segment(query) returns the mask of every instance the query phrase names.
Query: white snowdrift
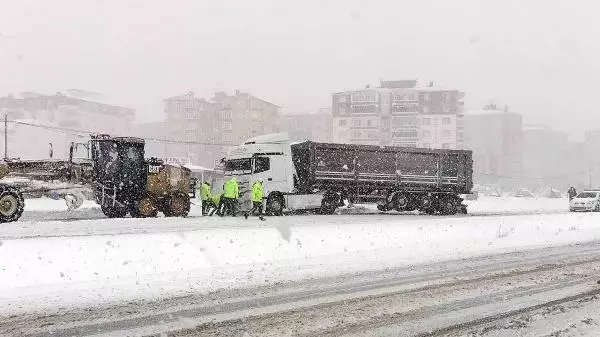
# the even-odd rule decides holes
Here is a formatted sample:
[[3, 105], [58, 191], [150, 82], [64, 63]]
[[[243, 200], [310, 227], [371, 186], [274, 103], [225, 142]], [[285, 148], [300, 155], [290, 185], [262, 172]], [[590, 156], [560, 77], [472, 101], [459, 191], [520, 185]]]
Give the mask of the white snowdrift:
[[[34, 211], [66, 211], [67, 207], [66, 203], [64, 199], [60, 199], [56, 200], [48, 198], [44, 197], [40, 198], [25, 199], [25, 212]], [[80, 208], [97, 208], [99, 207], [94, 201], [90, 200], [85, 200]]]
[[[173, 233], [4, 240], [0, 246], [0, 313], [15, 313], [33, 310], [59, 310], [66, 307], [105, 304], [115, 302], [206, 292], [225, 287], [239, 287], [397, 266], [538, 247], [580, 242], [600, 239], [600, 214], [566, 214], [493, 217], [466, 217], [446, 218], [426, 217], [405, 221], [396, 217], [379, 217], [377, 222], [370, 221], [366, 215], [363, 223], [343, 223], [347, 216], [318, 216], [269, 218], [266, 222], [230, 218], [220, 219], [184, 219], [180, 221], [211, 222], [218, 227]], [[218, 226], [234, 223], [245, 226], [224, 228]]]

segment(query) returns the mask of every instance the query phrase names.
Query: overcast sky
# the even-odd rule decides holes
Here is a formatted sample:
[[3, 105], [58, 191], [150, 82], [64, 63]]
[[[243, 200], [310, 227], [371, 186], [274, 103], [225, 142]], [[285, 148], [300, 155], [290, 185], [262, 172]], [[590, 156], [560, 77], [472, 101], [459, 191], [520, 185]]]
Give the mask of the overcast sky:
[[585, 128], [600, 128], [599, 93], [600, 63], [600, 1], [508, 0], [392, 0], [388, 1], [322, 0], [287, 1], [283, 0], [170, 0], [0, 0], [0, 95], [30, 91], [50, 93], [72, 88], [100, 92], [111, 101], [138, 109], [138, 121], [153, 121], [162, 119], [162, 99], [192, 90], [200, 96], [208, 96], [216, 90], [250, 92], [280, 105], [288, 112], [310, 111], [330, 105], [332, 92], [355, 88], [384, 79], [418, 79], [424, 83], [432, 80], [441, 85], [466, 91], [466, 106], [477, 107], [492, 99], [525, 116], [526, 123], [541, 123], [569, 132], [577, 138]]

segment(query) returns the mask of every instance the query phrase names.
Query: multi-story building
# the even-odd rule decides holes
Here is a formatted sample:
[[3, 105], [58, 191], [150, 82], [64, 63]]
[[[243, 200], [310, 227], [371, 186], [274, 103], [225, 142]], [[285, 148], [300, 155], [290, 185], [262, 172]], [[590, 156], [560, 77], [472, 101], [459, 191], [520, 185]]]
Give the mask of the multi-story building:
[[493, 105], [489, 105], [481, 109], [466, 111], [464, 115], [465, 129], [465, 149], [473, 150], [474, 172], [474, 180], [479, 183], [490, 183], [499, 184], [505, 187], [515, 187], [522, 170], [522, 150], [523, 146], [522, 131], [522, 116], [516, 113], [498, 109]]
[[183, 95], [171, 97], [164, 100], [166, 119], [166, 137], [169, 141], [166, 147], [168, 153], [163, 157], [169, 157], [186, 158], [193, 163], [198, 164], [209, 165], [213, 164], [215, 159], [224, 152], [221, 142], [220, 127], [220, 114], [221, 106], [215, 103], [209, 102], [202, 98], [197, 97], [191, 91]]
[[286, 114], [281, 116], [281, 131], [287, 132], [292, 140], [302, 141], [303, 140], [308, 140], [320, 142], [332, 142], [332, 116], [329, 109], [321, 109], [320, 111], [312, 113], [294, 114]]
[[10, 96], [0, 98], [0, 113], [8, 115], [8, 119], [30, 119], [52, 123], [64, 128], [106, 133], [118, 135], [123, 135], [131, 131], [131, 124], [135, 117], [135, 110], [106, 103], [104, 98], [101, 94], [72, 89], [53, 95], [44, 95], [30, 92], [24, 93], [18, 98]]
[[454, 89], [449, 89], [437, 87], [432, 83], [427, 87], [422, 87], [417, 89], [418, 93], [418, 100], [420, 116], [420, 129], [418, 147], [431, 148], [462, 149], [464, 142], [463, 100], [464, 93]]
[[249, 138], [266, 133], [279, 132], [279, 106], [249, 94], [236, 91], [234, 95], [228, 95], [223, 92], [217, 92], [210, 101], [196, 97], [192, 91], [184, 95], [164, 99], [168, 139], [179, 142], [168, 145], [168, 151], [171, 157], [189, 158], [192, 163], [210, 167], [218, 160], [225, 156], [229, 147], [239, 144]]
[[333, 138], [334, 142], [377, 145], [386, 144], [389, 138], [385, 133], [389, 133], [390, 97], [391, 89], [381, 88], [367, 88], [363, 89], [337, 93], [333, 94], [333, 104], [332, 108], [333, 120]]
[[228, 95], [223, 92], [216, 92], [212, 101], [220, 105], [220, 120], [221, 142], [225, 144], [237, 145], [250, 138], [260, 135], [279, 132], [280, 112], [280, 107], [263, 99], [257, 97], [247, 93], [242, 93], [237, 89], [233, 95]]
[[[13, 138], [9, 137], [9, 155], [16, 157], [29, 157], [41, 152], [32, 149], [43, 149], [42, 153], [46, 156], [48, 152], [49, 143], [53, 143], [54, 155], [63, 155], [68, 144], [58, 144], [63, 142], [82, 141], [86, 138], [88, 132], [101, 133], [106, 133], [114, 135], [129, 135], [136, 110], [106, 103], [102, 95], [95, 93], [72, 89], [53, 95], [46, 95], [29, 92], [23, 93], [18, 97], [10, 96], [0, 97], [0, 114], [7, 117], [14, 126], [8, 129]], [[27, 149], [19, 149], [18, 139], [27, 139], [31, 139]], [[42, 133], [45, 137], [39, 137]], [[3, 137], [0, 142], [4, 143]]]
[[333, 129], [333, 138], [334, 142], [380, 145], [392, 145], [410, 147], [421, 147], [457, 149], [462, 148], [464, 133], [461, 113], [463, 105], [461, 99], [465, 95], [457, 90], [451, 90], [433, 87], [416, 87], [416, 80], [403, 80], [401, 81], [382, 81], [380, 87], [375, 88], [367, 87], [363, 89], [334, 93], [332, 97]]

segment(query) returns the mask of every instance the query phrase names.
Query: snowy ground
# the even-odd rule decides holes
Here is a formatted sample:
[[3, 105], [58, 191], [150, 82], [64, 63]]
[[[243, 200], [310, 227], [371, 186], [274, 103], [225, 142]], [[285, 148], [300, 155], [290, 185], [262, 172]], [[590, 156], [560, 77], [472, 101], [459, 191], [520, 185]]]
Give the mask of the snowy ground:
[[[573, 214], [566, 212], [566, 199], [537, 199], [483, 198], [471, 204], [471, 216], [441, 217], [389, 214], [320, 216], [312, 215], [271, 218], [264, 222], [255, 219], [194, 217], [183, 219], [104, 219], [77, 221], [25, 221], [4, 225], [0, 230], [0, 311], [6, 313], [24, 312], [34, 309], [50, 309], [206, 292], [226, 287], [241, 287], [390, 267], [537, 247], [587, 241], [600, 239], [600, 214]], [[27, 200], [28, 212], [33, 213], [66, 208], [62, 201]], [[85, 204], [91, 208], [76, 210], [84, 214], [95, 211], [94, 205]], [[546, 211], [552, 215], [527, 214]], [[489, 215], [506, 212], [507, 216]], [[514, 215], [517, 211], [528, 215]], [[503, 209], [497, 203], [505, 203]]]

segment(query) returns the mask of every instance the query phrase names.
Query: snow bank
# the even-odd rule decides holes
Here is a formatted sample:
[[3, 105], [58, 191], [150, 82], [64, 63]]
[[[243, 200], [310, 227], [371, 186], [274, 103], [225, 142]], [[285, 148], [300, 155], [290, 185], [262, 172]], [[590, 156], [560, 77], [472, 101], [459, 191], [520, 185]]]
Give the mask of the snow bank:
[[[60, 199], [56, 200], [48, 198], [44, 197], [40, 198], [25, 199], [25, 212], [34, 211], [66, 211], [67, 207], [66, 203], [64, 199]], [[93, 201], [89, 200], [85, 200], [80, 208], [98, 208], [99, 206]]]
[[[447, 218], [425, 217], [407, 221], [400, 220], [396, 217], [372, 222], [365, 218], [364, 223], [330, 224], [337, 216], [269, 218], [266, 222], [238, 219], [214, 219], [216, 227], [175, 233], [66, 237], [5, 240], [0, 247], [0, 312], [13, 313], [31, 310], [51, 310], [72, 306], [81, 306], [207, 292], [226, 287], [241, 287], [405, 265], [546, 246], [559, 245], [600, 239], [600, 213], [488, 217], [465, 217]], [[217, 225], [226, 221], [239, 223], [247, 227], [221, 228]], [[203, 219], [181, 221], [208, 221]]]
[[568, 212], [569, 208], [569, 203], [568, 198], [528, 198], [506, 197], [494, 197], [482, 196], [475, 200], [465, 200], [464, 203], [468, 205], [469, 214], [475, 215], [488, 214], [492, 213], [497, 214], [523, 213], [544, 212]]

